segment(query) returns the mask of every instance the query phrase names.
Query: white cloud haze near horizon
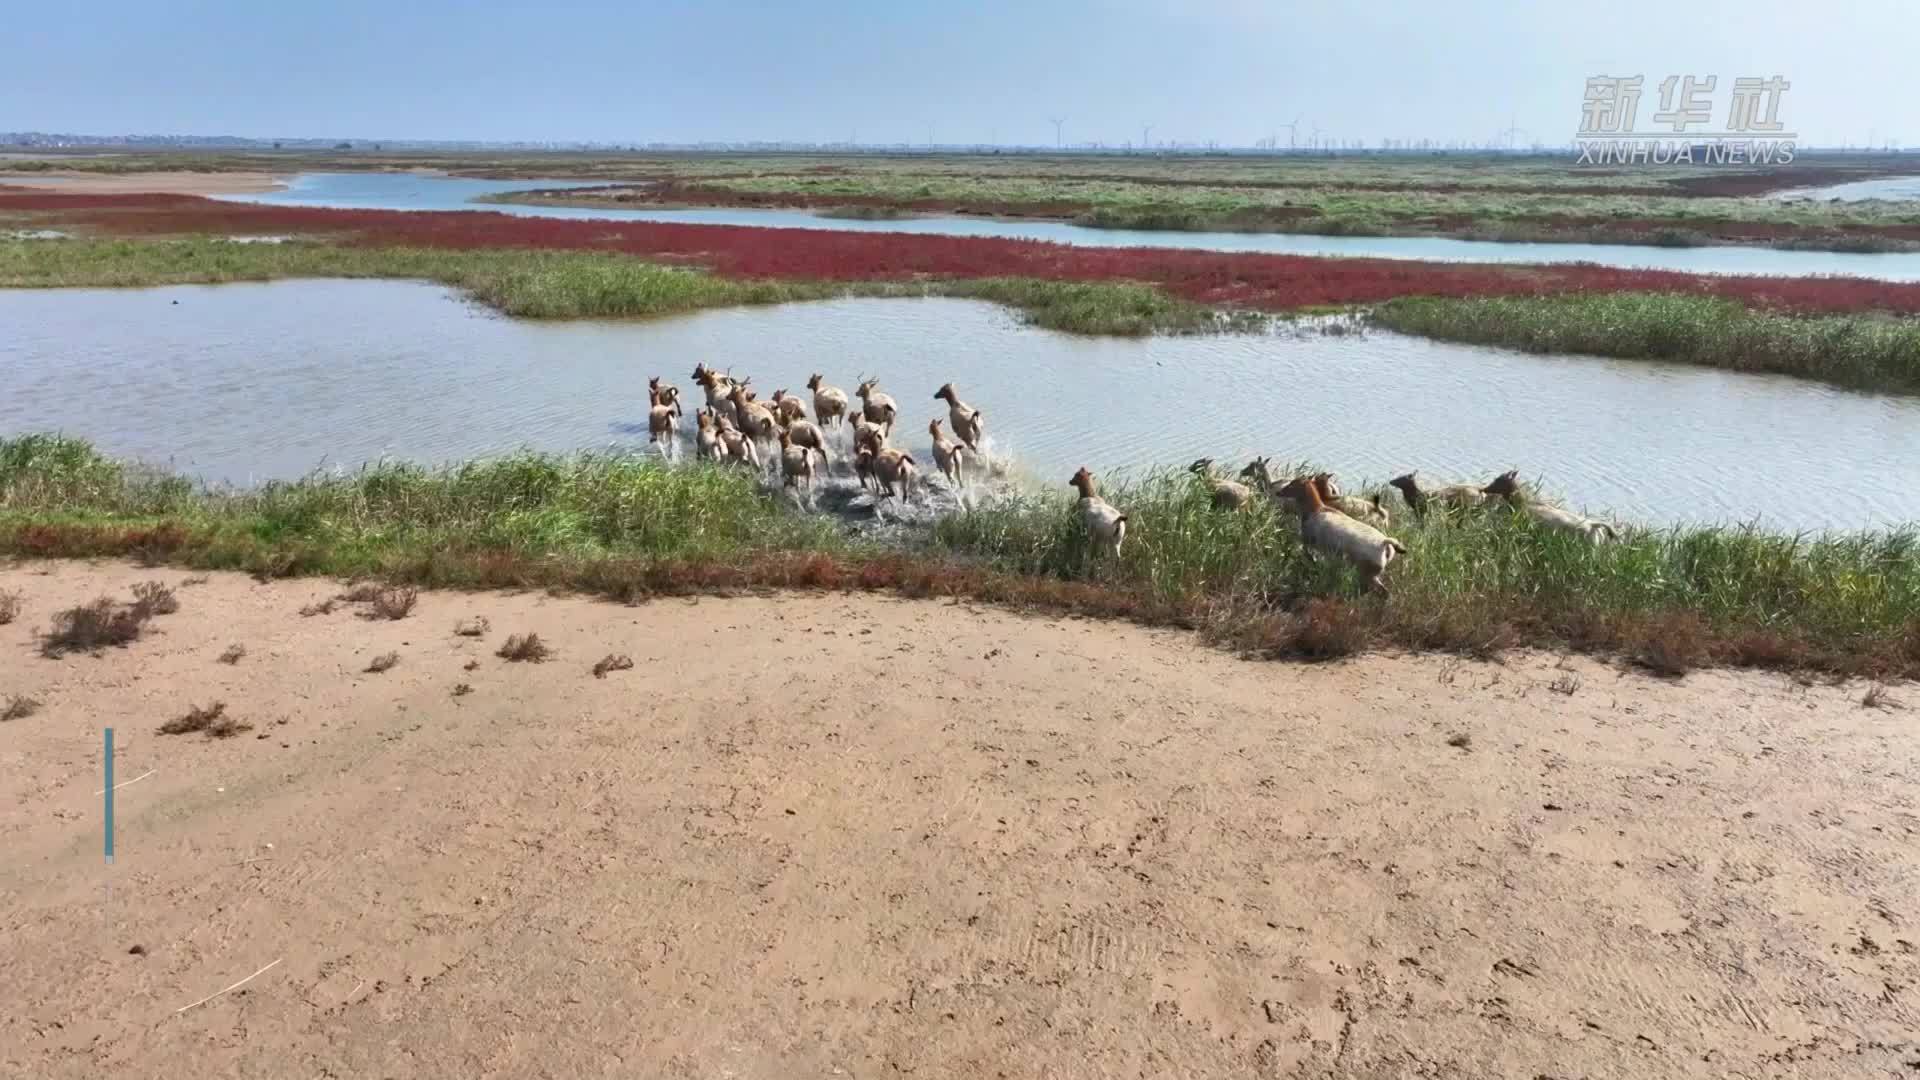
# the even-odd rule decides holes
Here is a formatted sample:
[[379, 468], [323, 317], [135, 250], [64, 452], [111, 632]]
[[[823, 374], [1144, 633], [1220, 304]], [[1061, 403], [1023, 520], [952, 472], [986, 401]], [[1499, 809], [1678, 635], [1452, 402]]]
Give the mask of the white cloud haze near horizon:
[[1713, 128], [1719, 128], [1734, 77], [1784, 75], [1792, 84], [1779, 113], [1805, 145], [1920, 143], [1920, 96], [1907, 83], [1920, 33], [1920, 3], [1862, 0], [1817, 9], [1783, 0], [1678, 4], [1642, 0], [1586, 5], [1459, 0], [1455, 4], [1125, 0], [948, 5], [647, 2], [572, 0], [545, 4], [339, 1], [298, 6], [201, 0], [164, 4], [106, 0], [87, 6], [19, 5], [7, 17], [8, 62], [0, 68], [0, 131], [617, 142], [756, 140], [1052, 144], [1059, 116], [1068, 142], [1138, 143], [1147, 124], [1154, 140], [1246, 146], [1301, 118], [1296, 139], [1407, 139], [1488, 144], [1512, 126], [1518, 144], [1564, 145], [1575, 136], [1587, 76], [1643, 74], [1642, 125], [1666, 75], [1718, 75]]

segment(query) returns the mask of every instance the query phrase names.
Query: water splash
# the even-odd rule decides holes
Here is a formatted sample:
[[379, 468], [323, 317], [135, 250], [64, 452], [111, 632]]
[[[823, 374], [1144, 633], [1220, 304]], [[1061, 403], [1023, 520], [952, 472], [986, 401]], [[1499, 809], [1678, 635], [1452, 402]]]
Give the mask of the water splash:
[[[814, 477], [810, 488], [803, 481], [787, 484], [777, 442], [758, 444], [759, 466], [740, 463], [730, 467], [754, 469], [761, 491], [795, 512], [820, 515], [839, 521], [853, 535], [878, 539], [928, 527], [943, 516], [979, 510], [1036, 488], [1034, 476], [989, 436], [965, 467], [958, 487], [934, 467], [931, 446], [887, 444], [906, 451], [914, 459], [915, 473], [904, 498], [882, 491], [876, 479], [863, 484], [855, 470], [852, 426], [826, 429], [829, 444], [826, 465], [816, 455]], [[644, 452], [656, 454], [671, 468], [697, 465], [695, 436], [677, 426], [671, 444], [644, 445]]]

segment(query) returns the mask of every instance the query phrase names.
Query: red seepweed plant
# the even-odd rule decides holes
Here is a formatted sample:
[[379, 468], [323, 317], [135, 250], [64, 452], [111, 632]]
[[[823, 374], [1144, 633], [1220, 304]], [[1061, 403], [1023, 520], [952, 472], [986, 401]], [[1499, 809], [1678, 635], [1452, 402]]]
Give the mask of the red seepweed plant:
[[1451, 297], [1548, 295], [1572, 292], [1673, 292], [1738, 300], [1752, 306], [1804, 314], [1832, 314], [1874, 311], [1920, 314], [1920, 284], [1845, 278], [1715, 276], [1573, 264], [1522, 266], [1319, 257], [1161, 248], [1092, 248], [1018, 239], [624, 221], [534, 218], [484, 211], [445, 212], [360, 210], [237, 203], [180, 195], [61, 194], [0, 188], [0, 213], [35, 211], [49, 221], [125, 235], [292, 233], [331, 236], [346, 244], [467, 250], [514, 249], [621, 253], [654, 261], [702, 267], [729, 278], [855, 282], [1019, 277], [1068, 282], [1130, 281], [1156, 286], [1177, 297], [1207, 306], [1267, 311], [1377, 302], [1412, 295]]

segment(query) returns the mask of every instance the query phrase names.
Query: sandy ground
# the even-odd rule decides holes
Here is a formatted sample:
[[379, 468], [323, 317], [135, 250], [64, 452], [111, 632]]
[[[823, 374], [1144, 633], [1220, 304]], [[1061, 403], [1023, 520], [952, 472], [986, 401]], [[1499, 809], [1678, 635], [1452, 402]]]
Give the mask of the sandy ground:
[[[1678, 684], [1538, 655], [1498, 666], [1401, 656], [1315, 667], [1241, 662], [1176, 633], [867, 596], [773, 595], [627, 606], [539, 594], [425, 594], [404, 621], [297, 613], [338, 583], [279, 582], [61, 562], [0, 568], [26, 609], [0, 632], [0, 691], [41, 699], [41, 712], [0, 726], [0, 1076], [735, 1076], [1913, 1077], [1920, 1074], [1920, 723], [1908, 708], [1863, 708], [1859, 687], [1807, 687], [1772, 675], [1699, 673]], [[56, 610], [148, 579], [175, 584], [183, 606], [128, 649], [43, 659], [34, 633]], [[160, 722], [215, 699], [256, 729], [230, 739], [156, 734]], [[101, 727], [116, 727], [117, 864], [102, 864]], [[494, 654], [506, 635], [529, 630], [554, 643], [550, 663], [508, 663]], [[611, 651], [638, 665], [596, 680], [588, 668]], [[484, 638], [455, 636], [456, 619], [490, 618]], [[368, 675], [368, 659], [392, 649], [399, 666]], [[241, 989], [179, 1011], [271, 964]]]
[[202, 195], [238, 194], [276, 191], [286, 187], [282, 177], [262, 172], [171, 172], [163, 171], [123, 174], [108, 174], [79, 171], [8, 172], [0, 169], [0, 185], [33, 188], [70, 193], [104, 194], [156, 193]]

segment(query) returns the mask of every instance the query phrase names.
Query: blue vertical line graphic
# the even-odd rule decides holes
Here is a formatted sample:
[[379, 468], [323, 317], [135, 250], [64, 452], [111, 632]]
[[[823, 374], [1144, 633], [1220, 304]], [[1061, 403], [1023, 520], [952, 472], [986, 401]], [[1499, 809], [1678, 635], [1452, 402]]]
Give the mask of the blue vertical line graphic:
[[104, 850], [106, 863], [111, 866], [114, 856], [114, 729], [108, 726], [104, 731], [104, 748], [105, 752], [104, 775], [105, 798], [104, 811]]

